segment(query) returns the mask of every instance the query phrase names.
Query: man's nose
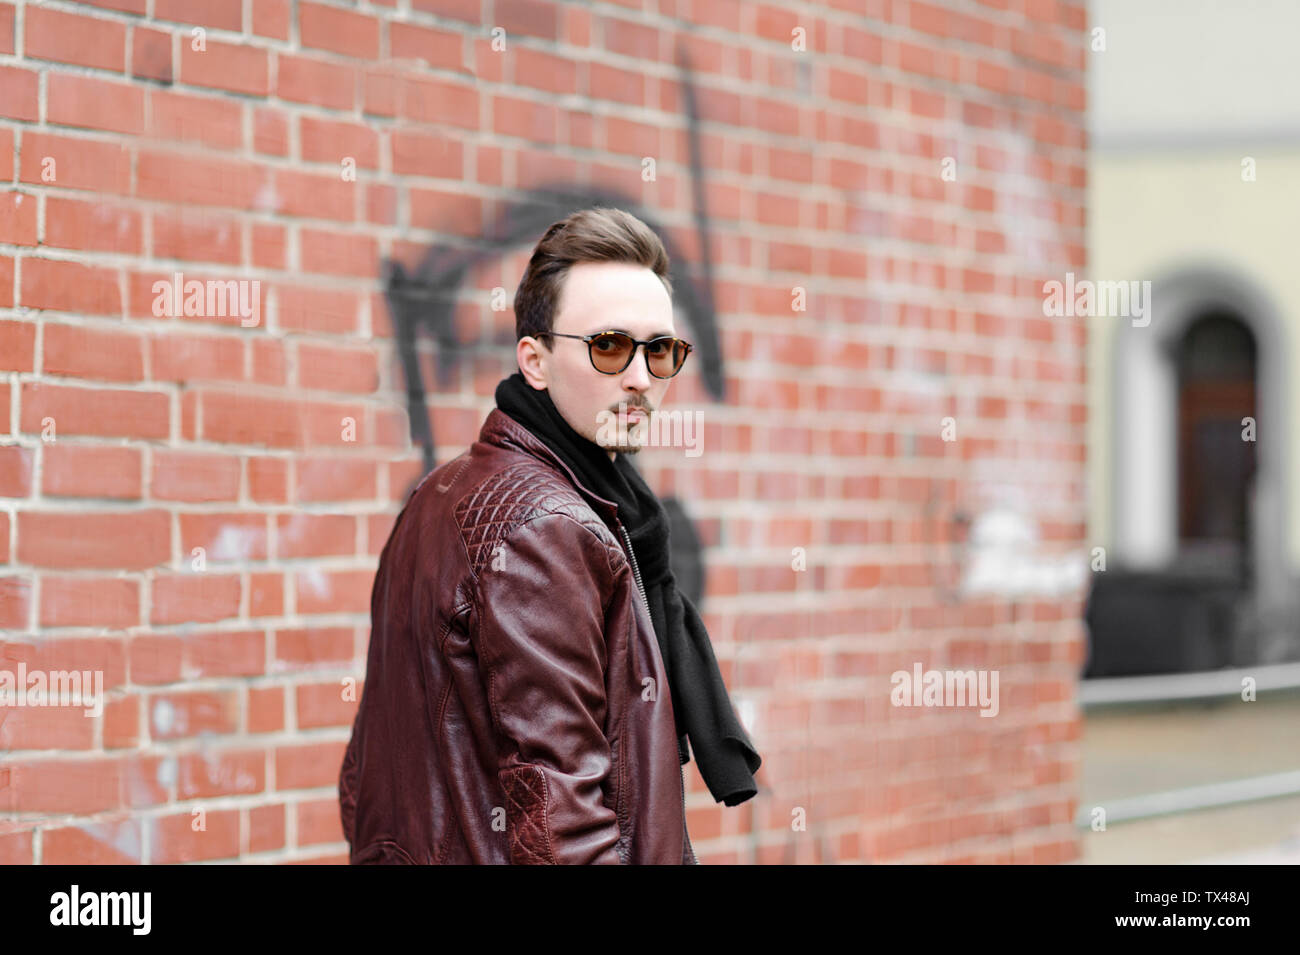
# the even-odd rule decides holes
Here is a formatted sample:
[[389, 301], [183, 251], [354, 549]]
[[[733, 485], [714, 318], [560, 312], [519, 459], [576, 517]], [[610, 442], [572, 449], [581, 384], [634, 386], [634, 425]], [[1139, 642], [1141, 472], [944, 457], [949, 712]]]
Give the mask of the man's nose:
[[631, 363], [624, 373], [622, 383], [625, 390], [643, 392], [649, 389], [651, 382], [644, 351], [647, 346], [638, 344], [635, 348]]

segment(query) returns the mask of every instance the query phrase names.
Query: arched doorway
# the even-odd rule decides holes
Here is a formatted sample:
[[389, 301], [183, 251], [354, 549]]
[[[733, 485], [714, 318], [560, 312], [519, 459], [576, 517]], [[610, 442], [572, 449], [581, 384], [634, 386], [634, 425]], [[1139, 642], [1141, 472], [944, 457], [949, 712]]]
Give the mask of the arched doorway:
[[1211, 309], [1192, 320], [1177, 345], [1174, 357], [1177, 398], [1177, 424], [1178, 564], [1185, 569], [1221, 567], [1234, 570], [1248, 583], [1252, 569], [1251, 487], [1256, 473], [1257, 351], [1254, 335], [1237, 314], [1223, 309]]
[[1300, 659], [1300, 621], [1297, 617], [1296, 583], [1287, 546], [1290, 420], [1285, 329], [1277, 308], [1253, 283], [1215, 263], [1197, 263], [1152, 282], [1152, 317], [1146, 326], [1122, 321], [1114, 331], [1109, 374], [1111, 387], [1110, 450], [1110, 522], [1106, 571], [1094, 573], [1087, 614], [1091, 639], [1086, 677], [1180, 673]]

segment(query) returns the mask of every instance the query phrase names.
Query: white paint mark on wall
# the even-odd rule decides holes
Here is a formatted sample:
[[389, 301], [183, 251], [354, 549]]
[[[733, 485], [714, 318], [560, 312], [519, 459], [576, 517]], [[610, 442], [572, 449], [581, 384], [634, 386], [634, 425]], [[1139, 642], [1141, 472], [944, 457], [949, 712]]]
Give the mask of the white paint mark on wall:
[[265, 537], [265, 530], [237, 525], [222, 525], [212, 545], [210, 556], [214, 559], [244, 560], [250, 558], [255, 548]]
[[127, 859], [138, 861], [141, 859], [141, 847], [139, 834], [137, 828], [129, 823], [116, 824], [110, 823], [94, 823], [80, 827], [85, 834], [98, 842], [107, 846]]
[[1057, 596], [1071, 593], [1082, 587], [1087, 573], [1087, 561], [1084, 555], [1068, 554], [1054, 558], [1039, 554], [1039, 538], [1035, 525], [1018, 512], [1005, 507], [992, 509], [977, 516], [970, 531], [966, 565], [962, 581], [963, 595], [1020, 596], [1024, 595]]
[[333, 593], [328, 576], [317, 567], [308, 567], [302, 571], [301, 577], [317, 598], [327, 598]]
[[254, 199], [254, 208], [259, 211], [277, 211], [282, 203], [282, 198], [276, 190], [272, 181], [268, 179], [261, 185]]
[[164, 736], [173, 734], [176, 730], [177, 720], [177, 714], [175, 709], [168, 700], [160, 699], [154, 702], [151, 715], [154, 734]]
[[159, 763], [156, 773], [156, 780], [158, 785], [164, 789], [170, 789], [176, 782], [178, 775], [178, 766], [175, 757], [168, 757]]
[[757, 736], [756, 726], [757, 712], [753, 700], [739, 694], [733, 694], [732, 699], [736, 710], [736, 714], [739, 720], [751, 737]]

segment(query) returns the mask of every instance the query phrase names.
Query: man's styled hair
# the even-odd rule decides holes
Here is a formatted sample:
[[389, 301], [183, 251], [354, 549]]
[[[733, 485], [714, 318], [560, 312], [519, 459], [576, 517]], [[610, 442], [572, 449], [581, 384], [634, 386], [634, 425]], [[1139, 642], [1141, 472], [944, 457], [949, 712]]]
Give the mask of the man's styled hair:
[[[517, 340], [551, 331], [565, 276], [572, 265], [584, 262], [623, 262], [650, 268], [660, 279], [671, 298], [672, 286], [668, 276], [669, 260], [662, 242], [656, 233], [638, 218], [621, 209], [598, 206], [575, 212], [551, 225], [536, 246], [521, 279], [514, 301]], [[543, 346], [550, 349], [549, 339], [543, 338]]]

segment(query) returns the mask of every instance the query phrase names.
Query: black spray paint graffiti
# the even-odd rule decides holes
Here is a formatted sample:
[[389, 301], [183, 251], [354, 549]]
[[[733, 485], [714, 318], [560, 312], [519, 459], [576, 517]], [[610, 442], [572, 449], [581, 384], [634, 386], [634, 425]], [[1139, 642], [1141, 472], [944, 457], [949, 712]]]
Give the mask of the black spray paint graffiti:
[[[704, 386], [715, 401], [725, 400], [725, 375], [712, 293], [712, 256], [705, 196], [697, 106], [690, 67], [683, 50], [677, 53], [687, 117], [694, 220], [702, 261], [688, 264], [652, 212], [636, 200], [615, 191], [579, 188], [561, 184], [533, 189], [523, 198], [508, 205], [482, 242], [469, 249], [434, 243], [410, 273], [399, 263], [386, 259], [382, 264], [382, 276], [404, 378], [412, 443], [421, 446], [425, 474], [436, 466], [436, 444], [426, 404], [426, 386], [418, 361], [417, 335], [423, 328], [434, 340], [437, 380], [445, 381], [464, 357], [482, 346], [460, 344], [454, 330], [454, 311], [457, 292], [474, 269], [510, 250], [533, 244], [549, 225], [574, 211], [596, 205], [622, 208], [648, 224], [663, 240], [671, 262], [675, 304], [682, 309], [692, 333]], [[691, 520], [675, 497], [662, 500], [670, 518], [671, 564], [682, 592], [699, 605], [704, 588], [700, 540]], [[487, 347], [513, 350], [515, 341], [512, 329], [507, 337]]]

